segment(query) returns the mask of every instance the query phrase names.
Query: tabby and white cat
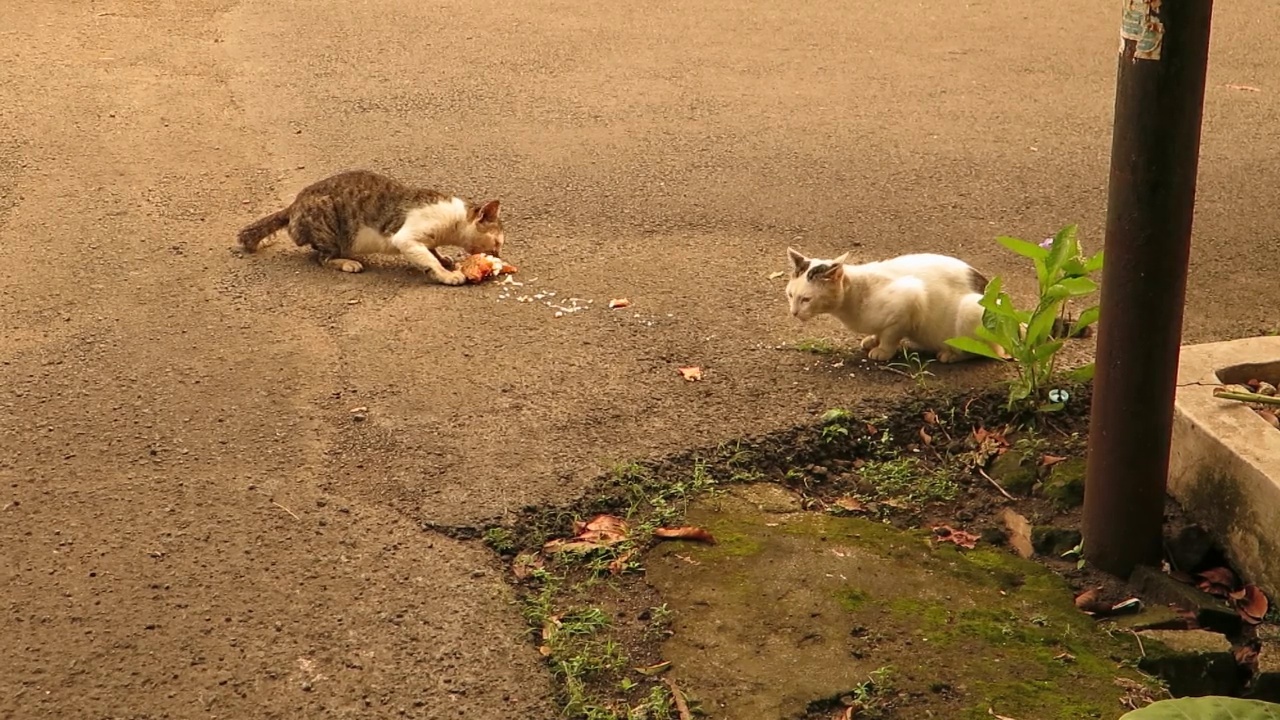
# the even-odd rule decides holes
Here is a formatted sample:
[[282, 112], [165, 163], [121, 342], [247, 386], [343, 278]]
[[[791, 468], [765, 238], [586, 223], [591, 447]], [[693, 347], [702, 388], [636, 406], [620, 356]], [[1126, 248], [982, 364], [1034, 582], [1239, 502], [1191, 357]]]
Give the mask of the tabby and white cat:
[[401, 254], [440, 283], [459, 286], [467, 281], [463, 274], [455, 269], [452, 261], [438, 253], [435, 248], [446, 245], [463, 247], [468, 253], [499, 256], [505, 239], [497, 199], [478, 205], [432, 190], [408, 186], [386, 176], [371, 171], [357, 170], [336, 174], [303, 188], [288, 207], [265, 216], [239, 231], [238, 240], [246, 251], [253, 252], [265, 238], [285, 227], [298, 246], [310, 246], [323, 266], [346, 272], [359, 272], [364, 268], [353, 256], [372, 254]]
[[[792, 271], [786, 290], [792, 316], [805, 322], [820, 314], [831, 314], [853, 332], [868, 334], [861, 345], [871, 359], [884, 362], [894, 357], [903, 346], [936, 354], [939, 362], [950, 363], [975, 357], [948, 345], [945, 341], [956, 336], [972, 336], [982, 319], [983, 309], [978, 303], [989, 281], [978, 271], [960, 259], [938, 254], [909, 254], [878, 262], [846, 264], [848, 253], [831, 260], [809, 258], [788, 247]], [[993, 347], [1002, 356], [1004, 350]]]

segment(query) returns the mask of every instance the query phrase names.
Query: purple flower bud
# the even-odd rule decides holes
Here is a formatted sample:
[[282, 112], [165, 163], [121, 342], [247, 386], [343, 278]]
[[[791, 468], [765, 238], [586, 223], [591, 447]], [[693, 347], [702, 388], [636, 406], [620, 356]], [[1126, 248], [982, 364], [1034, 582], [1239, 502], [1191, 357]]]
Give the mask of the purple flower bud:
[[1047, 238], [1038, 245], [1045, 250], [1051, 249], [1053, 243], [1054, 237], [1049, 237], [1051, 238]]

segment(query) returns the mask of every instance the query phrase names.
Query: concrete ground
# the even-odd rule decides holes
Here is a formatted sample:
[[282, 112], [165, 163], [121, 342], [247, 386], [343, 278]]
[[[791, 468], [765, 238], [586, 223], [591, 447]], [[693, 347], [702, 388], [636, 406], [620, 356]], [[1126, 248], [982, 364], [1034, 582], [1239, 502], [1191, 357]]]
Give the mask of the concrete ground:
[[[775, 347], [820, 336], [845, 339], [833, 322], [797, 327], [786, 314], [780, 279], [787, 244], [827, 257], [848, 250], [867, 260], [909, 251], [949, 251], [1028, 292], [1026, 271], [991, 240], [1006, 233], [1037, 239], [1076, 221], [1089, 248], [1101, 247], [1119, 9], [1092, 2], [851, 3], [462, 1], [210, 0], [0, 2], [0, 296], [6, 312], [0, 327], [0, 637], [0, 716], [17, 718], [376, 717], [551, 717], [548, 683], [494, 561], [483, 547], [422, 528], [475, 525], [530, 503], [570, 500], [613, 460], [715, 442], [795, 422], [829, 406], [902, 391], [909, 380]], [[1194, 342], [1276, 329], [1277, 234], [1270, 211], [1280, 176], [1274, 133], [1280, 111], [1268, 4], [1242, 0], [1217, 8], [1186, 334]], [[520, 290], [595, 301], [590, 310], [554, 318], [552, 308], [493, 287], [439, 288], [391, 261], [352, 277], [319, 268], [287, 241], [256, 257], [233, 253], [234, 231], [316, 178], [359, 165], [475, 198], [502, 197]], [[998, 370], [980, 365], [936, 370], [944, 383], [988, 382]], [[705, 382], [682, 383], [675, 367], [701, 365]], [[632, 299], [628, 312], [604, 309], [610, 297]]]

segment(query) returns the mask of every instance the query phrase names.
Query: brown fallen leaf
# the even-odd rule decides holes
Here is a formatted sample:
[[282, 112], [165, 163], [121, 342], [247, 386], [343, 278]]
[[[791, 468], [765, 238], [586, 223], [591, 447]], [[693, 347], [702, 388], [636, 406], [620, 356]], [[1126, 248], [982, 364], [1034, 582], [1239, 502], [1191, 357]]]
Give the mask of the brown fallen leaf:
[[1222, 567], [1215, 567], [1197, 573], [1198, 582], [1196, 586], [1204, 592], [1221, 597], [1228, 597], [1231, 592], [1239, 586], [1238, 578], [1230, 569]]
[[932, 445], [933, 441], [933, 437], [926, 431], [924, 426], [919, 428], [918, 434], [922, 442], [926, 445]]
[[653, 665], [642, 667], [637, 667], [633, 669], [642, 675], [653, 676], [663, 673], [671, 667], [671, 661], [664, 661]]
[[702, 371], [700, 367], [694, 366], [689, 367], [682, 367], [678, 368], [678, 371], [685, 380], [690, 382], [702, 380]]
[[865, 506], [860, 499], [850, 496], [844, 496], [833, 501], [833, 505], [849, 512], [861, 512], [865, 510]]
[[1020, 557], [1031, 558], [1034, 554], [1034, 549], [1031, 538], [1032, 524], [1023, 516], [1010, 508], [1005, 508], [1002, 513], [1002, 519], [1010, 534], [1009, 539], [1010, 544]]
[[621, 574], [635, 553], [635, 550], [628, 550], [612, 560], [608, 565], [609, 574], [616, 575]]
[[1098, 601], [1098, 596], [1101, 588], [1096, 587], [1085, 590], [1074, 598], [1074, 605], [1079, 609], [1089, 612], [1086, 608], [1096, 605]]
[[628, 535], [629, 528], [625, 520], [612, 515], [599, 515], [585, 523], [574, 522], [575, 536], [571, 539], [553, 539], [544, 544], [543, 549], [546, 553], [573, 551], [581, 552], [606, 547], [625, 541]]
[[996, 720], [1016, 720], [1010, 717], [998, 714], [994, 712], [993, 708], [989, 708], [988, 713]]
[[617, 309], [629, 307], [632, 304], [630, 300], [626, 298], [616, 298], [609, 301], [608, 307], [611, 309]]
[[684, 694], [670, 678], [664, 678], [663, 682], [667, 685], [670, 691], [678, 713], [679, 720], [693, 720], [693, 716], [687, 704], [687, 700]]
[[1065, 461], [1068, 458], [1061, 456], [1057, 456], [1049, 454], [1045, 454], [1042, 458], [1040, 465], [1042, 467], [1050, 467], [1058, 463]]
[[937, 425], [939, 421], [937, 414], [932, 410], [928, 410], [923, 413], [923, 419], [927, 424], [932, 425]]
[[512, 570], [517, 580], [522, 580], [526, 579], [532, 575], [534, 571], [543, 567], [543, 560], [540, 554], [529, 552], [521, 552], [514, 560], [512, 566]]
[[957, 530], [945, 525], [939, 525], [932, 528], [936, 540], [943, 542], [948, 542], [967, 549], [975, 549], [979, 536], [960, 530]]
[[1249, 584], [1244, 587], [1243, 596], [1237, 603], [1237, 608], [1242, 618], [1251, 624], [1260, 624], [1267, 613], [1269, 606], [1268, 597], [1255, 585]]
[[711, 533], [705, 529], [691, 526], [685, 526], [673, 528], [661, 527], [654, 530], [653, 533], [654, 537], [664, 539], [683, 539], [715, 544], [716, 542]]

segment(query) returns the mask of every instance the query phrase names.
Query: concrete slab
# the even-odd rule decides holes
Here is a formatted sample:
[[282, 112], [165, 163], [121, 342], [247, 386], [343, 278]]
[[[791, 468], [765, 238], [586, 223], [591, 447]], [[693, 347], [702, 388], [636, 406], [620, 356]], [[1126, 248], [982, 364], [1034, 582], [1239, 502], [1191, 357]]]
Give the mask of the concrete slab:
[[1195, 519], [1214, 534], [1246, 577], [1273, 596], [1280, 588], [1280, 486], [1280, 434], [1243, 404], [1213, 397], [1214, 386], [1257, 378], [1276, 383], [1280, 378], [1280, 337], [1269, 336], [1187, 346], [1181, 350], [1169, 472], [1169, 491]]

